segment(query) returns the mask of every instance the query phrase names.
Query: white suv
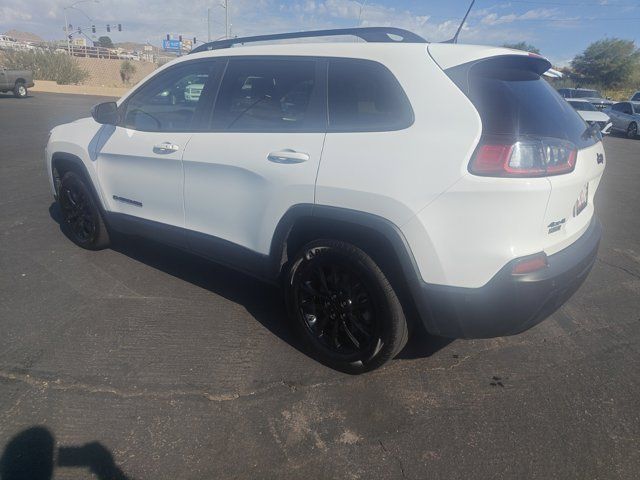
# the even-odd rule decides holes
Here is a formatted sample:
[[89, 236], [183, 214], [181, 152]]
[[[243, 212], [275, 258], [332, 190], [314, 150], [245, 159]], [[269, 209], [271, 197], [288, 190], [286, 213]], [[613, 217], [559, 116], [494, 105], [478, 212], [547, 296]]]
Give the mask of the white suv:
[[[595, 260], [602, 229], [594, 216], [593, 199], [606, 163], [601, 137], [540, 77], [551, 65], [541, 56], [500, 48], [450, 44], [429, 44], [415, 34], [397, 29], [371, 28], [343, 31], [367, 42], [249, 45], [255, 41], [312, 36], [307, 33], [237, 39], [209, 44], [156, 70], [121, 100], [95, 106], [90, 117], [53, 129], [46, 150], [46, 167], [71, 240], [89, 250], [108, 247], [110, 230], [150, 237], [283, 286], [290, 317], [319, 359], [335, 368], [359, 373], [380, 366], [399, 352], [418, 325], [432, 334], [456, 338], [480, 338], [515, 334], [536, 325], [566, 301], [584, 280]], [[184, 89], [196, 80], [204, 85], [195, 102]], [[335, 35], [337, 31], [323, 31], [313, 36]]]

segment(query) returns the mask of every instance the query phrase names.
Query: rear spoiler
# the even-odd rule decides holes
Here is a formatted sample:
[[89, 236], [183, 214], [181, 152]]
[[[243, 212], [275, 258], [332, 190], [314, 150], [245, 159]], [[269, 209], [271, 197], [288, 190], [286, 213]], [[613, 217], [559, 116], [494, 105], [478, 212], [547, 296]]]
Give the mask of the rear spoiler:
[[545, 58], [535, 54], [526, 55], [520, 54], [506, 54], [486, 57], [477, 59], [445, 69], [444, 71], [449, 78], [466, 94], [468, 94], [469, 88], [469, 78], [472, 72], [491, 76], [500, 71], [519, 72], [540, 76], [546, 74], [551, 68], [551, 63]]

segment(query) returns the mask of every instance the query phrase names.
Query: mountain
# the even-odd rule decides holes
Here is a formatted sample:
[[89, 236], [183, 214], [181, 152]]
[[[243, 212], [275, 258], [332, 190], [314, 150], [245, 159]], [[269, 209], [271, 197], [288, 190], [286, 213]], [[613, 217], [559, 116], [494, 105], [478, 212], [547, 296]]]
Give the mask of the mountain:
[[19, 41], [25, 42], [42, 43], [46, 41], [39, 36], [35, 34], [28, 32], [24, 32], [16, 30], [11, 30], [4, 32], [4, 35], [14, 38]]

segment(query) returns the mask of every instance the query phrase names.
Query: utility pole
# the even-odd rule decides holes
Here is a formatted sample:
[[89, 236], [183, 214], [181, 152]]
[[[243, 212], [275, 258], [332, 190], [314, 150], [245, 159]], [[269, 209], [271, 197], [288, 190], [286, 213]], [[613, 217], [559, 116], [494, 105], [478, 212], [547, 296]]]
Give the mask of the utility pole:
[[71, 53], [70, 48], [69, 27], [67, 16], [67, 7], [62, 10], [64, 11], [65, 25], [65, 31], [67, 46], [67, 52], [70, 56]]
[[99, 3], [99, 0], [77, 0], [77, 1], [63, 8], [65, 20], [65, 31], [67, 38], [67, 48], [69, 55], [71, 52], [70, 42], [69, 35], [69, 26], [67, 16], [67, 9], [73, 9], [77, 10], [81, 13], [93, 23], [95, 21], [90, 17], [83, 11], [77, 7], [80, 3], [84, 3], [89, 1], [93, 1], [95, 3]]

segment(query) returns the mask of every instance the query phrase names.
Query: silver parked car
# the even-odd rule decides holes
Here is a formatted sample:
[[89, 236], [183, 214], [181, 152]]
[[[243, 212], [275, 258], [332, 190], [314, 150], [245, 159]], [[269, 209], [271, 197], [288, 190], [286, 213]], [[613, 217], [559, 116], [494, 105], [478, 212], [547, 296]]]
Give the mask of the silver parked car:
[[587, 124], [592, 125], [597, 124], [602, 134], [609, 134], [611, 127], [611, 121], [608, 115], [604, 112], [597, 109], [589, 101], [580, 99], [567, 99], [567, 102], [574, 108]]
[[564, 99], [581, 99], [586, 100], [593, 104], [598, 110], [603, 110], [613, 105], [615, 102], [603, 97], [599, 91], [590, 89], [574, 88], [560, 88], [558, 91]]
[[638, 137], [640, 121], [640, 102], [620, 102], [615, 104], [610, 108], [606, 110], [612, 122], [612, 131], [624, 132], [628, 138], [634, 138]]

